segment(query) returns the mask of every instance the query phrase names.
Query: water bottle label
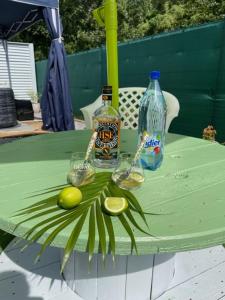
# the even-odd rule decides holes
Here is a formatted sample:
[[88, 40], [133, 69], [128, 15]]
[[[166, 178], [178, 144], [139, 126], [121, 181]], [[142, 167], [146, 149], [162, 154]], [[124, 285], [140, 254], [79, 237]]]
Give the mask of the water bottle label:
[[151, 135], [147, 137], [146, 142], [144, 146], [143, 153], [145, 154], [156, 155], [160, 153], [161, 151], [161, 135], [159, 134], [154, 134], [156, 135]]

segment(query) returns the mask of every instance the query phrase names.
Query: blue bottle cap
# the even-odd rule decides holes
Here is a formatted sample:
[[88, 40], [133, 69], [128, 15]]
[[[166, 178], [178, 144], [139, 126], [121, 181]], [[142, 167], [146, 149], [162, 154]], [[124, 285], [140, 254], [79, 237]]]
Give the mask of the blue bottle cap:
[[150, 74], [150, 78], [154, 80], [156, 80], [160, 79], [160, 71], [152, 71]]

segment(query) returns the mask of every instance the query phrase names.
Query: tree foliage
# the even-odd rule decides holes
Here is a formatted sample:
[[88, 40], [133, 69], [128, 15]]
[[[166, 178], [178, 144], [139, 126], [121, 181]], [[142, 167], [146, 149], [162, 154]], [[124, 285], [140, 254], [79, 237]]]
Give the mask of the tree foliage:
[[[118, 37], [119, 41], [124, 41], [139, 38], [161, 32], [203, 23], [224, 18], [225, 14], [225, 0], [118, 0], [118, 18], [119, 22]], [[103, 29], [99, 28], [92, 16], [92, 10], [98, 7], [102, 4], [103, 0], [60, 0], [60, 13], [62, 17], [62, 21], [64, 28], [64, 37], [67, 53], [72, 53], [85, 50], [99, 46], [105, 42], [105, 34]], [[35, 46], [35, 53], [36, 59], [46, 58], [50, 42], [48, 33], [43, 22], [39, 22], [19, 35], [16, 40], [27, 42], [34, 42]]]

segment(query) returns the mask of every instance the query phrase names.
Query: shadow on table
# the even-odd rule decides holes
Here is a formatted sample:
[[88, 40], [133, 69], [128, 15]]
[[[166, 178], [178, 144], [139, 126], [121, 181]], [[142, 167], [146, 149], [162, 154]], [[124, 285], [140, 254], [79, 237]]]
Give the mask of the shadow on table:
[[29, 297], [30, 289], [29, 285], [23, 273], [17, 272], [7, 271], [5, 272], [0, 273], [0, 299], [5, 300], [11, 299], [22, 300], [45, 300], [41, 297]]

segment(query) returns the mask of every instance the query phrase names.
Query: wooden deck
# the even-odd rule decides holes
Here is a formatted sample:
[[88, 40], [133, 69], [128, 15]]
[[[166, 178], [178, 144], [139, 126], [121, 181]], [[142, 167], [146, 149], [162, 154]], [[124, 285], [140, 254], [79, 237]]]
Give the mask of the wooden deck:
[[[23, 137], [35, 135], [44, 134], [48, 134], [51, 132], [44, 130], [42, 130], [42, 124], [43, 126], [42, 120], [34, 120], [32, 121], [24, 121], [18, 122], [18, 125], [10, 128], [6, 128], [0, 129], [0, 138], [10, 138]], [[75, 126], [76, 130], [81, 130], [85, 128], [85, 122], [81, 120], [75, 119]]]
[[[59, 257], [59, 249], [55, 248], [49, 248], [43, 256], [40, 262], [35, 265], [33, 263], [34, 258], [39, 248], [39, 245], [34, 245], [29, 248], [23, 253], [20, 252], [20, 246], [16, 245], [12, 242], [0, 257], [0, 300], [47, 300], [82, 300], [79, 296], [75, 295], [66, 285], [59, 273], [60, 268]], [[176, 271], [173, 279], [166, 293], [159, 297], [158, 300], [218, 300], [225, 299], [225, 249], [221, 246], [201, 250], [179, 253], [176, 256]]]
[[48, 131], [46, 131], [42, 130], [42, 121], [40, 120], [35, 120], [33, 121], [24, 121], [18, 122], [18, 125], [13, 127], [0, 129], [0, 138], [4, 138], [21, 137], [48, 133]]

